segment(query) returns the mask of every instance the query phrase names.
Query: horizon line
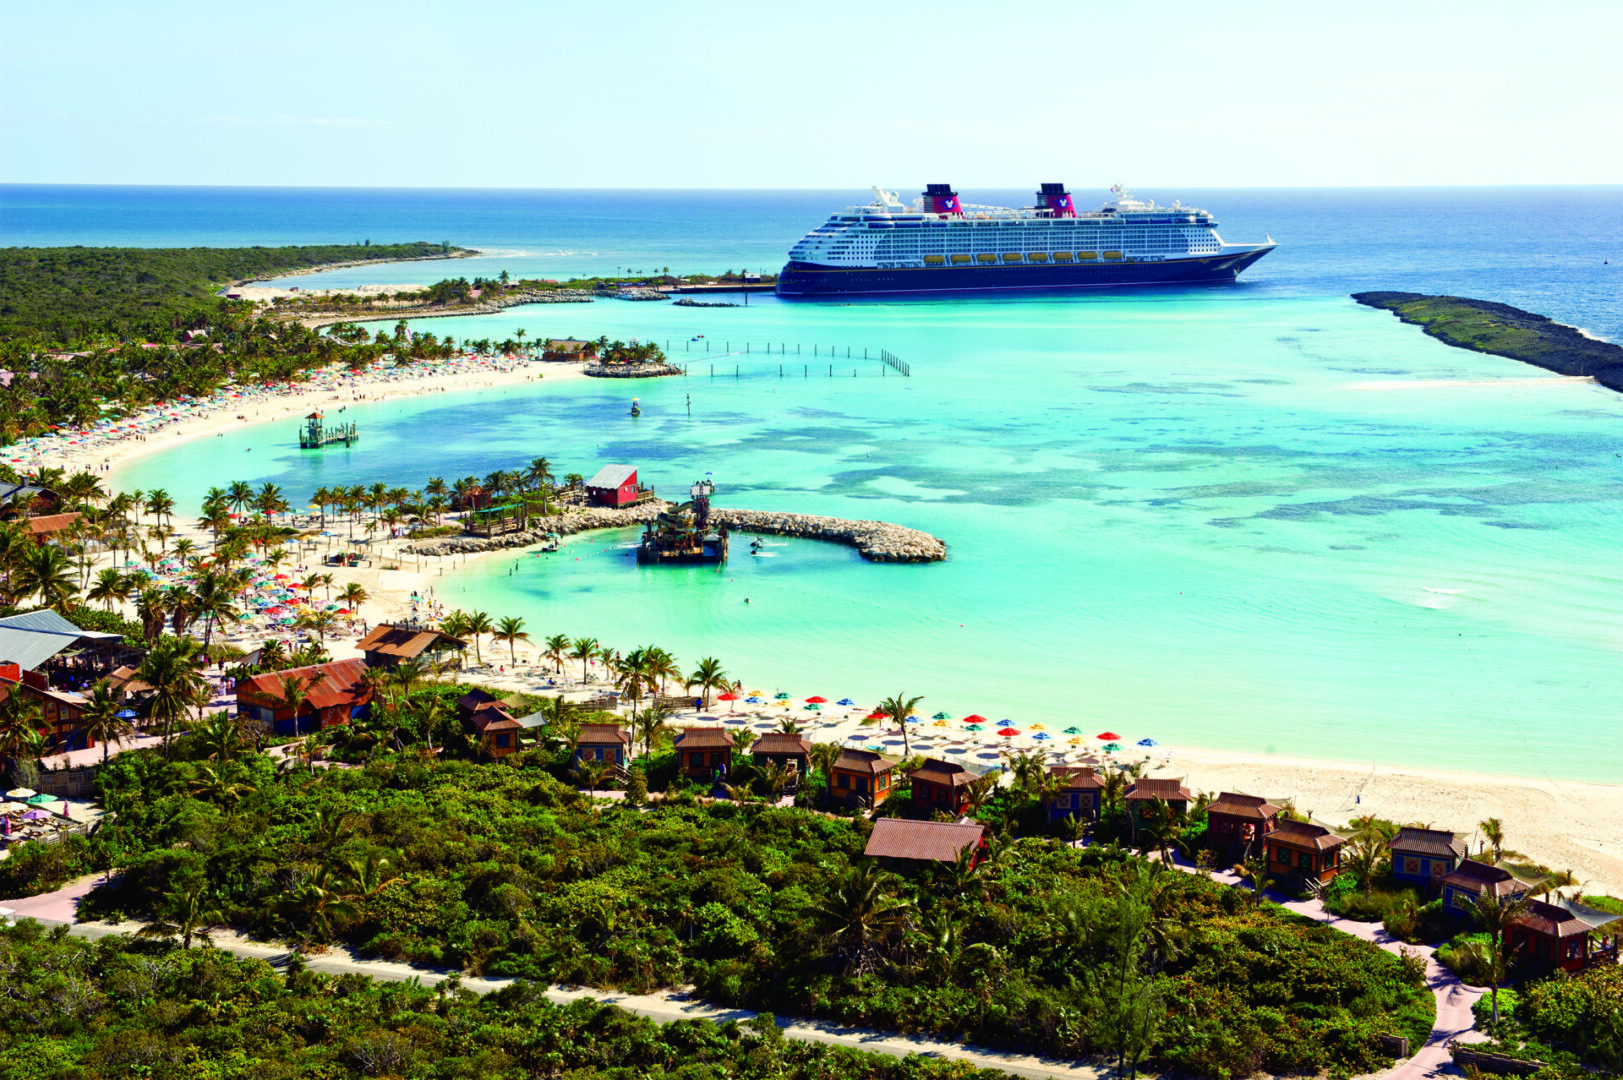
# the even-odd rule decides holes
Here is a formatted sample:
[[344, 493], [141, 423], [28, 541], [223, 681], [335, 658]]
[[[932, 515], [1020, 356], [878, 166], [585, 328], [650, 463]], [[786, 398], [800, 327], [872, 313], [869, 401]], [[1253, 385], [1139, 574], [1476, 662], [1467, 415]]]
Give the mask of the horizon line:
[[[874, 185], [791, 187], [604, 186], [598, 185], [518, 187], [485, 185], [466, 186], [338, 184], [258, 184], [236, 183], [204, 184], [123, 182], [0, 180], [0, 188], [26, 187], [292, 191], [391, 191], [588, 192], [817, 192], [871, 189]], [[1530, 183], [1476, 184], [1451, 183], [1296, 185], [1262, 185], [1186, 183], [1133, 185], [1147, 189], [1173, 186], [1201, 190], [1256, 191], [1513, 190], [1623, 188], [1623, 182], [1550, 182]], [[956, 184], [960, 187], [996, 190], [1015, 190], [1030, 186], [1030, 182], [1018, 184], [994, 183]]]

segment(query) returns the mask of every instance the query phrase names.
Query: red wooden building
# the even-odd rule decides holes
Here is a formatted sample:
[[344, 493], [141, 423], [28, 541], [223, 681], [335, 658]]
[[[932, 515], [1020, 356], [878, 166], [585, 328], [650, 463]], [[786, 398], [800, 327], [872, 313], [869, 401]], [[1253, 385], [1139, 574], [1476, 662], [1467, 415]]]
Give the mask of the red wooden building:
[[603, 466], [586, 484], [588, 495], [595, 505], [614, 508], [627, 506], [635, 503], [638, 493], [637, 472], [635, 466], [610, 464]]
[[956, 816], [963, 814], [967, 807], [967, 787], [976, 778], [974, 774], [961, 764], [931, 758], [927, 760], [917, 769], [908, 774], [911, 787], [911, 805], [926, 811], [940, 811]]
[[1557, 897], [1554, 901], [1532, 900], [1524, 910], [1512, 917], [1506, 928], [1506, 943], [1510, 950], [1532, 961], [1535, 967], [1560, 969], [1576, 973], [1596, 964], [1618, 962], [1618, 943], [1616, 937], [1600, 941], [1591, 937], [1592, 933], [1621, 918], [1598, 910]]
[[[373, 699], [373, 688], [365, 678], [366, 666], [362, 658], [259, 674], [238, 683], [236, 690], [238, 715], [258, 718], [279, 734], [296, 734], [301, 731], [344, 724], [363, 714]], [[288, 686], [302, 688], [306, 695], [296, 717], [287, 699]]]
[[870, 807], [876, 806], [887, 798], [890, 792], [892, 772], [896, 762], [875, 752], [848, 748], [842, 750], [832, 766], [829, 781], [833, 798], [844, 803]]
[[1269, 803], [1263, 797], [1223, 791], [1206, 809], [1208, 825], [1207, 835], [1208, 845], [1218, 855], [1232, 861], [1240, 861], [1250, 856], [1261, 845], [1261, 841], [1276, 828], [1279, 807]]
[[950, 823], [915, 821], [896, 818], [882, 818], [875, 822], [863, 855], [878, 858], [893, 865], [900, 863], [954, 863], [967, 851], [973, 852], [972, 860], [978, 859], [980, 848], [984, 841], [984, 826], [974, 823]]
[[699, 780], [724, 780], [729, 774], [735, 741], [731, 732], [719, 727], [693, 727], [686, 729], [674, 739], [673, 745], [681, 772], [689, 778]]
[[1267, 855], [1267, 869], [1270, 874], [1283, 878], [1294, 877], [1328, 883], [1336, 877], [1340, 869], [1340, 850], [1347, 840], [1323, 826], [1292, 820], [1278, 822], [1276, 828], [1264, 838]]

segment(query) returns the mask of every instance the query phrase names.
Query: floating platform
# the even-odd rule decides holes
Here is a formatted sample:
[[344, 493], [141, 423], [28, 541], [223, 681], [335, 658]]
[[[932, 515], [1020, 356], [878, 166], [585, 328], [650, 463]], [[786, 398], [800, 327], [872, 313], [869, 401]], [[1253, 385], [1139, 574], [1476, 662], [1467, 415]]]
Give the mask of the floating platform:
[[341, 444], [347, 447], [358, 440], [358, 430], [355, 424], [327, 426], [323, 424], [323, 414], [315, 412], [306, 416], [306, 424], [300, 433], [300, 449], [315, 449], [335, 444]]

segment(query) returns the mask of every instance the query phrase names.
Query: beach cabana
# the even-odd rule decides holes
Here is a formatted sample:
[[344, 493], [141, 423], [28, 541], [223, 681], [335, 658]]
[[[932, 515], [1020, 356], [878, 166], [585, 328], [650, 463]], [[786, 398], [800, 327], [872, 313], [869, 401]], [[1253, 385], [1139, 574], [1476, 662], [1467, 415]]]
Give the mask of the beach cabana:
[[1465, 858], [1456, 869], [1442, 878], [1440, 884], [1443, 903], [1446, 908], [1462, 914], [1470, 914], [1477, 899], [1487, 896], [1494, 896], [1504, 899], [1513, 899], [1531, 892], [1532, 885], [1517, 878], [1508, 871], [1476, 860]]
[[1560, 897], [1549, 900], [1531, 900], [1524, 910], [1511, 917], [1505, 931], [1506, 943], [1510, 951], [1531, 962], [1536, 969], [1551, 970], [1558, 968], [1573, 974], [1599, 963], [1616, 963], [1618, 959], [1618, 942], [1616, 937], [1601, 939], [1596, 932], [1622, 918]]
[[723, 780], [729, 775], [735, 741], [731, 732], [721, 727], [690, 727], [681, 732], [673, 742], [680, 771], [691, 780]]
[[491, 758], [500, 759], [517, 752], [519, 748], [519, 736], [524, 726], [505, 710], [497, 709], [485, 713], [485, 723], [478, 733], [480, 747]]
[[811, 744], [803, 735], [781, 732], [768, 732], [760, 736], [749, 748], [752, 761], [757, 766], [776, 764], [790, 766], [801, 778], [809, 772]]
[[1187, 811], [1192, 795], [1179, 779], [1165, 778], [1143, 778], [1134, 782], [1124, 795], [1124, 802], [1135, 823], [1141, 820], [1146, 809], [1159, 799], [1180, 816]]
[[978, 852], [984, 841], [984, 826], [973, 823], [952, 823], [917, 821], [895, 818], [882, 818], [875, 823], [864, 851], [865, 856], [876, 858], [891, 866], [937, 863], [955, 863], [966, 850]]
[[624, 766], [627, 760], [631, 737], [626, 728], [613, 724], [581, 724], [575, 744], [574, 762], [578, 764], [582, 760], [605, 761], [618, 766]]
[[1284, 880], [1313, 880], [1326, 884], [1336, 877], [1340, 869], [1340, 849], [1347, 842], [1345, 838], [1320, 825], [1286, 819], [1264, 838], [1268, 873]]
[[1439, 889], [1444, 878], [1455, 871], [1467, 854], [1466, 844], [1449, 831], [1404, 827], [1386, 844], [1392, 860], [1391, 875], [1394, 879], [1419, 886], [1424, 890], [1433, 891]]
[[1225, 866], [1237, 863], [1252, 855], [1265, 837], [1275, 829], [1280, 808], [1257, 796], [1223, 791], [1207, 808], [1207, 844]]
[[962, 764], [929, 758], [918, 768], [907, 774], [911, 787], [910, 805], [927, 812], [940, 811], [955, 816], [963, 814], [967, 808], [967, 788], [977, 776]]
[[357, 643], [356, 649], [362, 653], [369, 668], [393, 669], [404, 661], [424, 660], [437, 665], [447, 653], [459, 653], [467, 647], [465, 642], [435, 629], [408, 624], [383, 624], [377, 625]]
[[847, 748], [841, 751], [831, 769], [830, 784], [832, 797], [846, 804], [870, 807], [876, 806], [888, 797], [892, 784], [892, 770], [897, 762], [874, 751]]
[[1097, 820], [1100, 810], [1100, 800], [1104, 782], [1091, 766], [1052, 766], [1046, 771], [1054, 783], [1044, 796], [1044, 806], [1050, 821], [1065, 818], [1078, 818], [1089, 821]]

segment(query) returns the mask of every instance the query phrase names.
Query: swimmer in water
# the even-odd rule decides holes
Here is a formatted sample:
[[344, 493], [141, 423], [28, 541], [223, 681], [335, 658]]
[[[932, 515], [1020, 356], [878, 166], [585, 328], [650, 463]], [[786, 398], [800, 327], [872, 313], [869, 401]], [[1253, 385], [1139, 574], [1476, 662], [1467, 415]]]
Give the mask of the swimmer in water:
[[746, 604], [750, 604], [750, 600], [747, 596], [744, 600], [745, 605]]

